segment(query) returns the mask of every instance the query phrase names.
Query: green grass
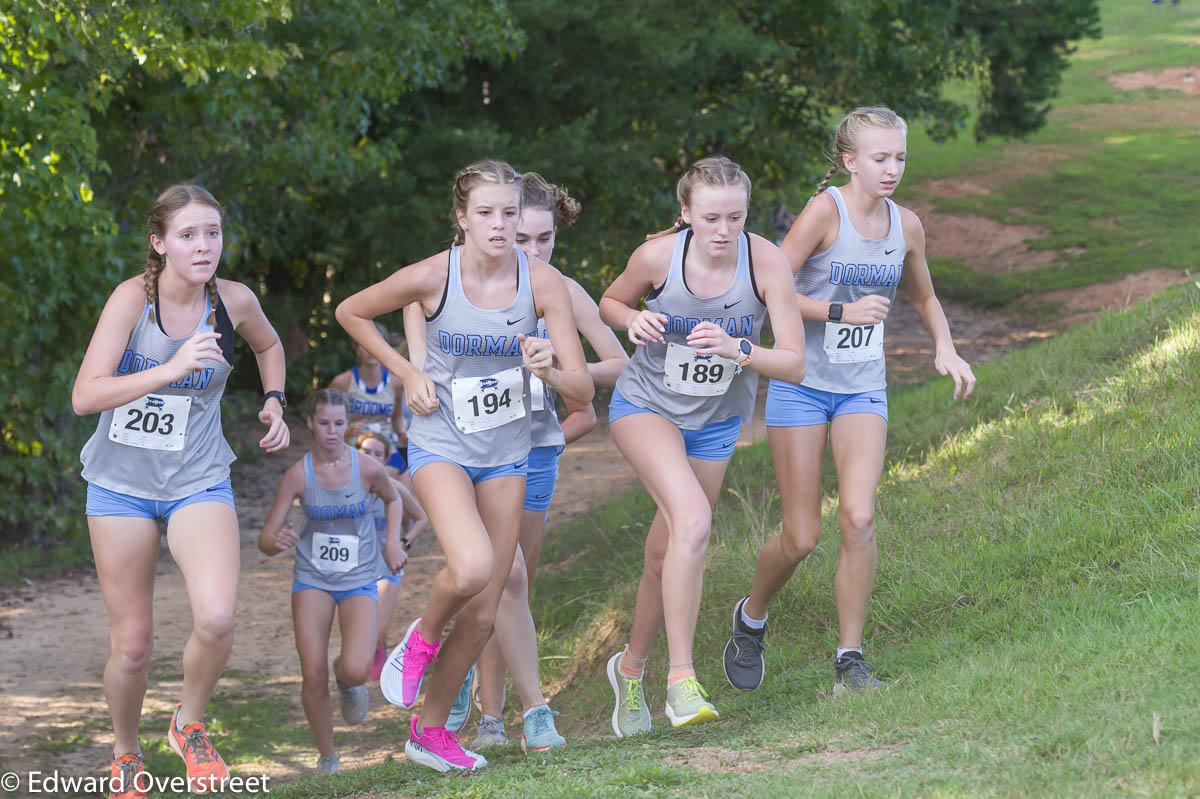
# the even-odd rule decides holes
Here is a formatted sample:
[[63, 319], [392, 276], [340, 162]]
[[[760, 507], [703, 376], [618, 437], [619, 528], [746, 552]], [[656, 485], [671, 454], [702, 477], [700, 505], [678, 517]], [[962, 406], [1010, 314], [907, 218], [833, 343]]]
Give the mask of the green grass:
[[[731, 604], [748, 586], [759, 544], [779, 528], [779, 511], [765, 443], [736, 454], [716, 518], [696, 648], [696, 665], [725, 718], [717, 724], [676, 731], [666, 729], [659, 711], [653, 735], [629, 741], [606, 740], [611, 697], [599, 667], [626, 633], [649, 504], [635, 491], [551, 536], [546, 562], [570, 558], [576, 568], [539, 577], [537, 609], [548, 681], [570, 671], [575, 678], [554, 701], [572, 738], [569, 750], [544, 761], [503, 749], [481, 775], [440, 777], [404, 762], [276, 788], [272, 796], [723, 796], [739, 791], [756, 796], [920, 795], [1190, 795], [1200, 791], [1200, 702], [1193, 688], [1194, 664], [1200, 660], [1200, 450], [1200, 286], [1190, 284], [980, 368], [978, 396], [955, 404], [945, 381], [894, 392], [888, 462], [879, 494], [877, 523], [882, 557], [867, 629], [868, 652], [892, 687], [880, 696], [828, 701], [837, 622], [830, 590], [838, 545], [835, 502], [826, 504], [823, 540], [771, 609], [767, 683], [752, 695], [727, 688], [718, 663]], [[653, 709], [661, 707], [664, 654], [661, 644], [652, 656], [647, 686]]]

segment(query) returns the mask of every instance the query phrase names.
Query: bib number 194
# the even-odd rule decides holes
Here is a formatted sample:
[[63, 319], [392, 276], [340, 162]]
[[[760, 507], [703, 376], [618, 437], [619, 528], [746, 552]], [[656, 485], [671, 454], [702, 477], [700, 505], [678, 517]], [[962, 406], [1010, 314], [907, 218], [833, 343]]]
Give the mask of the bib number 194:
[[451, 387], [455, 422], [459, 429], [468, 434], [494, 428], [525, 416], [523, 369], [518, 366], [489, 376], [453, 379]]

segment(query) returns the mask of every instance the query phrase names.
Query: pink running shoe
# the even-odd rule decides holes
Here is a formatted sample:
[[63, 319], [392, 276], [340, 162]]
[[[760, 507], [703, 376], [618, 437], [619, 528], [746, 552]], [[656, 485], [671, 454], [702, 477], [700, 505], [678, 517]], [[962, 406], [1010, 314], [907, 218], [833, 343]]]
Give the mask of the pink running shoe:
[[423, 732], [418, 732], [419, 716], [414, 716], [410, 723], [410, 739], [405, 743], [404, 752], [408, 759], [443, 773], [452, 770], [476, 770], [487, 766], [487, 761], [483, 756], [462, 748], [455, 733], [451, 732], [444, 727], [426, 727]]
[[373, 664], [370, 676], [370, 680], [379, 680], [383, 667], [387, 659], [387, 650], [385, 645], [378, 645], [374, 654]]
[[430, 643], [425, 640], [417, 628], [422, 619], [418, 618], [410, 626], [401, 642], [394, 648], [383, 667], [380, 677], [380, 688], [387, 701], [402, 708], [411, 709], [417, 701], [425, 674], [430, 664], [437, 661], [437, 653], [441, 642]]

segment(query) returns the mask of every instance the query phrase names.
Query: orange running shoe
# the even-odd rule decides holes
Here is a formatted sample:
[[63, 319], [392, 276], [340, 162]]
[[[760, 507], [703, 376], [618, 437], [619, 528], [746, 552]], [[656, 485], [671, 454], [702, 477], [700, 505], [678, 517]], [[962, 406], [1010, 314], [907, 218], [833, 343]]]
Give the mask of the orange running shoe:
[[191, 793], [201, 794], [220, 791], [222, 784], [229, 778], [229, 772], [223, 760], [210, 742], [203, 722], [198, 721], [186, 724], [180, 732], [177, 726], [177, 718], [179, 711], [178, 705], [172, 716], [168, 733], [168, 739], [171, 749], [185, 761], [189, 789]]
[[113, 755], [111, 768], [110, 799], [147, 799], [147, 793], [140, 789], [149, 785], [149, 778], [140, 778], [145, 773], [142, 754], [127, 753], [119, 756]]

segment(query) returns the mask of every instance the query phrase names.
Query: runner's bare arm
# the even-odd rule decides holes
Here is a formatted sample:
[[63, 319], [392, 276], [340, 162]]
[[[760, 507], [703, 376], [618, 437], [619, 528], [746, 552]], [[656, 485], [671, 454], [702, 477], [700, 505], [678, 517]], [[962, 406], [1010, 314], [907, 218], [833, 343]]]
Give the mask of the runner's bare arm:
[[294, 499], [303, 496], [305, 485], [304, 459], [300, 459], [284, 473], [276, 490], [272, 505], [258, 539], [258, 548], [266, 555], [273, 556], [295, 545], [298, 538], [291, 524], [283, 525]]
[[651, 341], [664, 342], [666, 316], [662, 314], [657, 314], [647, 309], [637, 310], [637, 306], [648, 292], [664, 283], [667, 278], [673, 246], [673, 237], [668, 236], [648, 241], [639, 246], [631, 256], [625, 269], [606, 290], [599, 303], [599, 312], [604, 322], [614, 329], [627, 331], [629, 338], [634, 344], [642, 346]]
[[[285, 390], [286, 363], [282, 344], [276, 332], [263, 312], [257, 296], [243, 283], [218, 279], [218, 288], [236, 332], [250, 345], [255, 356], [264, 392]], [[259, 446], [269, 452], [286, 448], [290, 442], [290, 430], [284, 420], [282, 403], [273, 397], [265, 400], [257, 418], [269, 428], [266, 434], [259, 442]]]
[[570, 297], [573, 313], [578, 330], [591, 345], [601, 360], [596, 363], [588, 363], [588, 370], [596, 386], [613, 386], [628, 362], [628, 357], [613, 330], [604, 323], [600, 316], [598, 305], [580, 284], [572, 278], [564, 276]]
[[339, 303], [334, 316], [347, 332], [385, 367], [404, 382], [407, 404], [418, 414], [428, 414], [438, 405], [432, 382], [383, 338], [372, 323], [374, 318], [414, 303], [427, 315], [435, 311], [445, 285], [448, 267], [448, 254], [443, 252], [399, 270], [384, 280], [360, 291]]
[[400, 535], [404, 510], [400, 495], [396, 489], [397, 484], [388, 474], [383, 465], [372, 458], [359, 458], [360, 472], [364, 485], [385, 503], [386, 528], [384, 550], [384, 557], [387, 567], [394, 573], [403, 568], [407, 561], [407, 555], [400, 541]]
[[[562, 368], [551, 365], [533, 371], [550, 387], [564, 397], [580, 403], [590, 403], [594, 395], [594, 385], [588, 372], [566, 285], [558, 269], [531, 258], [529, 267], [530, 279], [539, 317], [544, 319], [553, 352]], [[547, 346], [546, 340], [535, 337], [523, 339], [522, 348], [527, 359]]]
[[935, 345], [935, 368], [940, 375], [952, 377], [955, 386], [954, 399], [969, 397], [975, 387], [976, 379], [968, 363], [958, 355], [943, 309], [935, 294], [927, 261], [925, 237], [922, 224], [916, 214], [905, 208], [900, 208], [900, 214], [907, 251], [902, 279], [917, 312]]
[[402, 483], [395, 481], [396, 487], [404, 506], [404, 516], [413, 522], [412, 526], [409, 531], [408, 537], [410, 544], [418, 540], [428, 527], [428, 519], [427, 515], [415, 494]]

